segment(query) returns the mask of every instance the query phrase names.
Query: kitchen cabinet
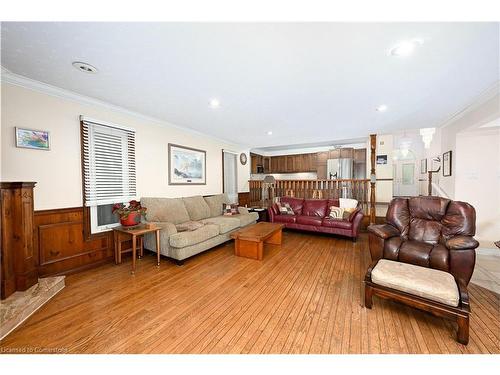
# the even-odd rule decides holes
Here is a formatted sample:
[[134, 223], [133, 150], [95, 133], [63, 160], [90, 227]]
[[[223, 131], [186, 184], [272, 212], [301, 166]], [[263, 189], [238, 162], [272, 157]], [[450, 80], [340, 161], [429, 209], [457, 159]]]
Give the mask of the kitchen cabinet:
[[265, 155], [262, 159], [262, 162], [265, 175], [266, 174], [271, 173], [271, 157], [266, 157]]

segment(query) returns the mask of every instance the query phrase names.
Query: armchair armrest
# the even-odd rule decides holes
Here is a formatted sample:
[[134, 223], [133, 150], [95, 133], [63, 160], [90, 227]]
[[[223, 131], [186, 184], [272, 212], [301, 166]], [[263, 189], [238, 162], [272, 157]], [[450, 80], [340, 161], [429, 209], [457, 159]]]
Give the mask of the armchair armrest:
[[457, 283], [459, 294], [461, 304], [463, 308], [469, 309], [469, 297], [468, 293], [467, 288], [464, 282], [460, 280], [458, 280]]
[[372, 233], [378, 237], [385, 240], [386, 239], [394, 237], [400, 236], [400, 231], [398, 230], [393, 226], [389, 224], [383, 224], [379, 225], [371, 225], [367, 227], [368, 231]]
[[445, 244], [446, 247], [451, 250], [459, 250], [474, 249], [478, 247], [479, 245], [478, 241], [474, 239], [474, 238], [470, 236], [459, 235], [451, 238], [446, 241]]

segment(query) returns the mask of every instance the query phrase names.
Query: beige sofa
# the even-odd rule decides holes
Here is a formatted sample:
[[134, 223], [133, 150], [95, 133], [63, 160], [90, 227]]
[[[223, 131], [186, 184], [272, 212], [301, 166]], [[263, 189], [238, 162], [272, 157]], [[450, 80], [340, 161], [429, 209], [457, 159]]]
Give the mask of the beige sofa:
[[[253, 212], [249, 213], [247, 209], [239, 206], [239, 215], [223, 216], [223, 203], [228, 203], [228, 197], [224, 194], [205, 197], [198, 196], [179, 198], [155, 198], [145, 197], [141, 198], [141, 205], [147, 208], [146, 220], [162, 227], [160, 234], [161, 254], [176, 260], [177, 264], [182, 264], [184, 260], [229, 240], [231, 233], [242, 227], [255, 223], [258, 217], [257, 213]], [[192, 231], [178, 232], [175, 226], [190, 221], [198, 221], [204, 223], [203, 227]], [[144, 244], [147, 249], [156, 250], [154, 234], [147, 234]]]

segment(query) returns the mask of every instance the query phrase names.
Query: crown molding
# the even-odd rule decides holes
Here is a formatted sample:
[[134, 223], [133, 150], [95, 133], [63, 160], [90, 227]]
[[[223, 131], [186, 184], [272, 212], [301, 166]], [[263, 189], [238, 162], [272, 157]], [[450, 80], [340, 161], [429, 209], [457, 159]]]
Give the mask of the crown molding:
[[150, 122], [154, 122], [159, 126], [174, 128], [202, 138], [208, 138], [238, 148], [248, 148], [250, 145], [244, 145], [195, 130], [184, 126], [176, 125], [160, 119], [124, 108], [113, 104], [68, 90], [16, 74], [1, 66], [1, 83], [7, 83], [56, 97], [87, 105], [100, 107], [114, 112]]
[[500, 81], [496, 81], [496, 82], [476, 96], [473, 101], [466, 106], [461, 109], [453, 114], [444, 121], [437, 127], [440, 128], [444, 128], [450, 125], [454, 122], [476, 109], [500, 93]]

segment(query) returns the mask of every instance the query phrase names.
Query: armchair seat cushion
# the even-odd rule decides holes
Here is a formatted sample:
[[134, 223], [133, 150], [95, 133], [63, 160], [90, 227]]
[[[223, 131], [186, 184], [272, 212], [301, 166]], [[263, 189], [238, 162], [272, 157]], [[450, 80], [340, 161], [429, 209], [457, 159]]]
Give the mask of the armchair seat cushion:
[[431, 300], [455, 307], [459, 306], [459, 291], [455, 279], [450, 273], [434, 269], [383, 259], [378, 261], [371, 274], [371, 281], [376, 284], [397, 290]]

